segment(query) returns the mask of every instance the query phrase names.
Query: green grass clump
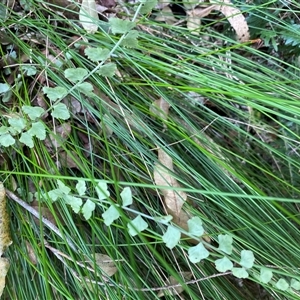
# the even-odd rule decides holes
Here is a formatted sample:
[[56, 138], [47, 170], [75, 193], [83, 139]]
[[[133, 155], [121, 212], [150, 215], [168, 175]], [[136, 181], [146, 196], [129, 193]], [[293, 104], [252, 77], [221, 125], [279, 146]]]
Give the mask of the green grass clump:
[[[16, 11], [10, 9], [8, 18], [0, 20], [7, 42], [1, 42], [0, 115], [0, 153], [1, 179], [7, 188], [52, 222], [54, 227], [46, 226], [41, 218], [37, 219], [9, 197], [10, 224], [13, 243], [5, 254], [11, 262], [2, 299], [157, 299], [162, 292], [165, 299], [256, 299], [299, 299], [299, 222], [298, 201], [300, 184], [299, 141], [299, 69], [297, 44], [291, 43], [286, 32], [293, 32], [292, 18], [299, 15], [299, 5], [294, 1], [290, 7], [276, 0], [263, 5], [258, 1], [235, 4], [245, 11], [252, 37], [265, 37], [265, 46], [237, 42], [227, 20], [216, 13], [203, 18], [200, 35], [192, 34], [182, 23], [169, 25], [155, 21], [155, 10], [150, 14], [141, 13], [141, 7], [127, 7], [133, 27], [125, 30], [112, 22], [99, 21], [99, 30], [94, 34], [85, 32], [75, 14], [67, 19], [52, 7], [46, 8], [38, 2], [28, 1], [22, 20]], [[181, 187], [168, 187], [186, 192], [189, 197], [182, 209], [190, 216], [199, 217], [202, 221], [210, 256], [199, 263], [192, 263], [189, 258], [189, 248], [196, 246], [184, 238], [171, 250], [166, 247], [163, 237], [167, 227], [156, 218], [167, 215], [162, 189], [156, 185], [153, 174], [156, 166], [162, 163], [158, 159], [159, 149], [168, 154], [174, 163], [171, 173]], [[233, 250], [229, 257], [237, 268], [241, 266], [240, 259], [244, 249], [254, 254], [255, 262], [247, 269], [249, 279], [237, 278], [229, 272], [218, 272], [214, 261], [221, 258], [218, 235], [233, 236]], [[149, 226], [138, 235], [131, 235], [127, 225], [140, 214]], [[116, 270], [110, 278], [97, 258], [99, 253], [110, 257]], [[104, 214], [111, 206], [116, 207], [120, 216], [108, 227]], [[168, 114], [158, 113], [153, 107], [153, 101], [162, 100], [170, 106]], [[133, 204], [122, 206], [122, 190], [130, 186]], [[98, 183], [107, 183], [107, 195], [101, 198]], [[264, 268], [272, 272], [272, 279], [263, 281], [261, 273]], [[182, 290], [176, 294], [170, 284], [182, 283]], [[86, 183], [84, 190], [77, 186], [78, 181]], [[25, 108], [42, 109], [33, 117], [33, 110]], [[278, 36], [267, 36], [267, 32], [276, 32]], [[263, 30], [258, 28], [260, 23], [265, 24]]]

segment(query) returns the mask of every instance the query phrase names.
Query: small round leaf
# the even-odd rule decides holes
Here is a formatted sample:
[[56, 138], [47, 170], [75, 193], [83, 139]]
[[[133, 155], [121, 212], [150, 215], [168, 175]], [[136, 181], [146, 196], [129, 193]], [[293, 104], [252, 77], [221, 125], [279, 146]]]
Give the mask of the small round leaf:
[[260, 281], [263, 283], [267, 284], [272, 278], [273, 274], [271, 270], [270, 269], [262, 268], [261, 267], [260, 274]]
[[232, 269], [233, 267], [233, 263], [226, 257], [221, 258], [223, 259], [219, 259], [215, 261], [216, 269], [220, 272], [225, 272]]
[[277, 283], [274, 285], [280, 290], [285, 291], [289, 288], [289, 284], [288, 283], [285, 279], [281, 278], [282, 279], [279, 279]]
[[201, 242], [197, 246], [191, 247], [189, 248], [188, 252], [189, 256], [189, 260], [193, 263], [197, 263], [201, 261], [201, 260], [206, 258], [209, 256], [209, 252], [208, 251]]
[[180, 230], [176, 228], [173, 226], [168, 226], [167, 230], [164, 234], [162, 238], [164, 243], [166, 244], [166, 248], [167, 247], [170, 249], [174, 248], [179, 242], [180, 240], [181, 234]]
[[255, 259], [253, 252], [249, 250], [242, 250], [241, 253], [241, 258], [240, 265], [246, 268], [252, 268], [254, 263]]

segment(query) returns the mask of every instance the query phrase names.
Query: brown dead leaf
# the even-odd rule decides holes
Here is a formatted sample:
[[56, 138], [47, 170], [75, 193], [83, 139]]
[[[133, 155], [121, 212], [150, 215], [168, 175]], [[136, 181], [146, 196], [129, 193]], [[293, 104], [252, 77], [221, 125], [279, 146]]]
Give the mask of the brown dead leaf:
[[[178, 295], [182, 293], [184, 289], [183, 288], [181, 285], [177, 287], [170, 287], [170, 288], [167, 292], [168, 295]], [[167, 281], [165, 285], [170, 286], [179, 284], [178, 280], [177, 280], [172, 276], [170, 276]], [[192, 273], [190, 272], [181, 272], [181, 277], [183, 277], [183, 281], [189, 281], [192, 277]], [[161, 297], [165, 296], [165, 293], [167, 293], [163, 290], [159, 292], [157, 296], [160, 298]]]
[[[42, 108], [46, 111], [48, 107], [46, 102], [45, 99], [44, 94], [43, 96], [42, 92], [38, 92], [36, 97], [35, 101], [34, 101], [36, 105]], [[43, 120], [49, 116], [48, 112], [47, 112], [41, 116]]]
[[222, 13], [227, 19], [236, 33], [237, 37], [240, 42], [248, 41], [250, 37], [249, 28], [245, 18], [242, 13], [238, 8], [234, 7], [230, 0], [226, 0], [220, 1], [210, 0], [211, 5], [207, 7], [202, 7], [194, 8], [200, 3], [195, 3], [184, 5], [187, 9], [187, 28], [194, 34], [199, 35], [200, 31], [201, 19], [202, 18], [210, 14], [212, 10], [216, 10]]
[[96, 9], [98, 13], [102, 14], [108, 10], [108, 8], [104, 6], [100, 5], [96, 3]]
[[195, 35], [199, 35], [200, 33], [201, 18], [194, 14], [195, 12], [195, 10], [190, 10], [192, 11], [187, 11], [187, 27], [191, 32], [191, 33]]
[[59, 161], [62, 167], [69, 168], [74, 168], [79, 169], [78, 161], [79, 162], [81, 161], [75, 151], [68, 152], [66, 151], [60, 151], [58, 157], [59, 157]]
[[[154, 115], [162, 119], [166, 119], [169, 112], [170, 105], [165, 99], [161, 97], [153, 102], [151, 104], [149, 111]], [[165, 130], [167, 128], [166, 124], [163, 124]]]
[[26, 247], [29, 259], [32, 264], [35, 265], [37, 264], [37, 258], [35, 254], [34, 250], [30, 243], [27, 240], [26, 243]]
[[[54, 225], [57, 226], [57, 224], [53, 215], [49, 209], [45, 206], [41, 206], [38, 201], [33, 201], [30, 206], [40, 213], [40, 215], [44, 217], [48, 220]], [[38, 226], [40, 223], [39, 219], [34, 217], [34, 221]]]
[[54, 134], [48, 135], [50, 136], [45, 139], [45, 144], [48, 149], [52, 152], [55, 152], [56, 149], [60, 147], [66, 142], [70, 135], [71, 131], [71, 126], [69, 122], [67, 122], [55, 127], [55, 132], [56, 136], [52, 135]]
[[150, 108], [150, 112], [154, 114], [154, 115], [163, 119], [165, 119], [167, 116], [169, 111], [170, 105], [170, 104], [161, 97], [157, 100], [156, 100], [151, 104]]
[[169, 213], [174, 217], [180, 215], [181, 210], [182, 206], [186, 200], [187, 196], [185, 192], [181, 191], [175, 191], [174, 188], [180, 188], [180, 186], [176, 179], [169, 173], [173, 172], [173, 164], [172, 159], [164, 150], [158, 149], [158, 159], [160, 163], [154, 166], [154, 180], [156, 185], [163, 186], [167, 186], [171, 188], [162, 189], [162, 193], [164, 197], [164, 202], [166, 206]]
[[195, 17], [202, 18], [210, 14], [212, 10], [216, 9], [215, 8], [215, 5], [211, 5], [207, 7], [205, 7], [195, 8], [195, 9], [187, 11], [187, 15], [191, 15]]
[[[95, 253], [95, 257], [97, 266], [102, 270], [105, 276], [109, 276], [110, 277], [114, 275], [117, 271], [117, 269], [113, 260], [107, 255], [99, 253]], [[94, 266], [92, 262], [90, 262], [90, 264], [92, 267]]]
[[[182, 207], [185, 202], [187, 198], [187, 194], [182, 191], [177, 191], [173, 188], [180, 188], [179, 184], [172, 174], [174, 170], [172, 158], [162, 149], [158, 149], [158, 159], [159, 163], [154, 164], [154, 171], [153, 175], [154, 179], [156, 185], [160, 186], [164, 186], [168, 188], [161, 189], [164, 199], [164, 203], [167, 211], [173, 218], [173, 222], [186, 230], [187, 224], [188, 217], [184, 211], [182, 211]], [[160, 117], [164, 119], [166, 118], [169, 112], [170, 104], [162, 98], [160, 98], [153, 103], [150, 109], [151, 112]]]
[[210, 14], [213, 9], [214, 11], [215, 5], [210, 5], [210, 6], [203, 8], [198, 8], [190, 10], [187, 10], [187, 27], [191, 32], [192, 34], [199, 35], [200, 31], [201, 19], [202, 18]]
[[[192, 216], [185, 212], [182, 208], [187, 199], [187, 194], [183, 191], [176, 191], [171, 188], [180, 188], [180, 186], [176, 179], [169, 173], [173, 171], [173, 163], [171, 157], [162, 150], [160, 148], [158, 151], [158, 158], [161, 164], [156, 164], [154, 167], [154, 180], [156, 185], [163, 186], [169, 186], [171, 189], [163, 189], [161, 190], [164, 197], [164, 203], [166, 207], [166, 210], [169, 215], [173, 216], [172, 222], [180, 227], [186, 231], [188, 231], [188, 226], [187, 222]], [[199, 240], [189, 239], [188, 242], [195, 244], [199, 244]], [[170, 170], [166, 170], [165, 166], [166, 167]], [[183, 237], [187, 237], [184, 234]]]
[[79, 102], [76, 98], [72, 97], [71, 98], [70, 105], [64, 101], [62, 102], [65, 103], [67, 105], [74, 115], [79, 114], [77, 113], [82, 113], [83, 111], [82, 104], [81, 106], [80, 100]]
[[[159, 186], [167, 186], [171, 188], [167, 188], [161, 189], [164, 198], [164, 202], [166, 209], [167, 213], [173, 217], [172, 222], [180, 227], [186, 231], [189, 231], [187, 222], [194, 216], [190, 215], [181, 208], [187, 200], [187, 194], [183, 191], [177, 191], [172, 188], [180, 188], [180, 185], [171, 173], [173, 172], [173, 163], [172, 158], [164, 151], [158, 148], [158, 159], [160, 163], [154, 164], [154, 171], [153, 175], [155, 184]], [[198, 244], [200, 240], [192, 239], [191, 238], [186, 241], [193, 244]], [[203, 238], [208, 242], [210, 242], [209, 238]], [[187, 237], [186, 235], [182, 235], [183, 237]]]
[[[242, 13], [238, 8], [234, 7], [230, 0], [223, 0], [222, 5], [215, 5], [215, 10], [219, 11], [223, 14], [224, 14], [227, 19], [235, 31], [237, 35], [238, 40], [241, 42], [245, 42], [249, 40], [250, 38], [250, 34], [248, 25], [245, 18]], [[210, 3], [220, 4], [220, 1], [217, 1], [211, 0]]]
[[[173, 217], [173, 223], [177, 225], [186, 231], [188, 231], [188, 226], [187, 222], [192, 216], [185, 212], [182, 208], [187, 199], [187, 194], [183, 191], [174, 190], [174, 188], [180, 188], [181, 186], [174, 177], [172, 173], [174, 171], [172, 158], [163, 150], [159, 148], [158, 151], [158, 159], [159, 163], [154, 164], [154, 170], [153, 174], [155, 185], [161, 186], [168, 187], [161, 189], [164, 199], [164, 202], [167, 213]], [[153, 114], [165, 119], [168, 115], [170, 106], [169, 103], [162, 98], [160, 98], [152, 103], [150, 110]], [[199, 241], [194, 239], [189, 239], [188, 241], [195, 244], [199, 244]]]

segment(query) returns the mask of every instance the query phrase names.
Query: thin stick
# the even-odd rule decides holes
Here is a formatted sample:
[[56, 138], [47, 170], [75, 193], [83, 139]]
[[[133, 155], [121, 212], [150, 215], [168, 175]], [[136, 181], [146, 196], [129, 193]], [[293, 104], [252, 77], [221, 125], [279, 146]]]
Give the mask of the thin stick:
[[37, 210], [33, 208], [14, 194], [14, 193], [6, 189], [6, 193], [9, 198], [16, 202], [29, 212], [34, 216], [42, 221], [42, 223], [61, 238], [66, 241], [70, 248], [77, 252], [78, 252], [75, 245], [74, 244], [69, 237], [65, 236], [65, 238], [61, 233], [58, 227], [56, 226], [47, 219], [40, 214]]

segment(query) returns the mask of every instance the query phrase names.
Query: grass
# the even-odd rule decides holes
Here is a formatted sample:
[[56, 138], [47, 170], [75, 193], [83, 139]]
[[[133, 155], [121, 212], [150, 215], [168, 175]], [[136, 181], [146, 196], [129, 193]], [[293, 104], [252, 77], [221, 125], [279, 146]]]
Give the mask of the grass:
[[[2, 126], [8, 124], [7, 114], [19, 113], [21, 105], [49, 105], [48, 99], [42, 92], [43, 86], [62, 86], [72, 91], [65, 103], [72, 101], [70, 131], [59, 127], [66, 122], [53, 120], [50, 115], [43, 120], [53, 140], [47, 142], [36, 139], [33, 149], [16, 144], [8, 148], [1, 148], [1, 178], [7, 188], [13, 191], [32, 206], [30, 195], [37, 192], [35, 208], [39, 211], [44, 210], [63, 235], [63, 239], [45, 226], [41, 219], [37, 221], [17, 203], [9, 200], [10, 224], [13, 243], [5, 253], [11, 262], [2, 299], [157, 299], [160, 287], [165, 293], [164, 299], [174, 299], [168, 278], [173, 275], [176, 283], [184, 284], [184, 291], [174, 297], [183, 299], [299, 299], [297, 290], [280, 290], [274, 285], [279, 279], [299, 279], [299, 214], [298, 210], [299, 184], [299, 68], [296, 63], [296, 54], [283, 56], [284, 51], [273, 53], [270, 46], [265, 49], [256, 49], [255, 45], [238, 43], [228, 31], [218, 32], [214, 29], [215, 20], [204, 19], [203, 39], [193, 35], [184, 27], [161, 24], [146, 16], [138, 21], [139, 45], [136, 49], [116, 47], [112, 60], [116, 63], [119, 74], [109, 79], [92, 72], [95, 66], [71, 41], [78, 39], [77, 44], [113, 49], [120, 38], [105, 31], [106, 22], [101, 23], [103, 30], [93, 34], [87, 34], [75, 20], [67, 19], [37, 3], [28, 1], [33, 12], [22, 19], [14, 12], [0, 25], [11, 39], [17, 57], [8, 74], [2, 67], [0, 82], [13, 81], [13, 95], [9, 102], [0, 104]], [[213, 262], [218, 255], [212, 252], [212, 256], [198, 264], [191, 263], [187, 256], [188, 242], [182, 241], [181, 246], [169, 251], [160, 238], [165, 228], [154, 221], [154, 217], [165, 214], [163, 199], [153, 179], [153, 170], [159, 147], [170, 155], [174, 164], [174, 176], [188, 194], [189, 201], [183, 206], [187, 212], [201, 218], [213, 246], [217, 248], [217, 235], [228, 233], [234, 237], [233, 261], [238, 262], [242, 248], [254, 251], [256, 260], [249, 279], [243, 280], [217, 271]], [[120, 193], [125, 186], [131, 187], [134, 197], [134, 205], [109, 227], [104, 225], [102, 214], [110, 204], [104, 201], [98, 204], [92, 217], [86, 222], [81, 213], [76, 215], [62, 199], [54, 203], [43, 196], [44, 192], [56, 188], [56, 180], [61, 180], [75, 192], [77, 179], [84, 179], [88, 185], [88, 198], [97, 201], [97, 195], [92, 187], [99, 178], [108, 181], [112, 202], [120, 203]], [[78, 92], [62, 74], [65, 68], [81, 67], [89, 71], [88, 81], [94, 86], [97, 96], [90, 100]], [[148, 216], [149, 230], [134, 238], [128, 234], [127, 224], [138, 212]], [[114, 260], [117, 270], [111, 278], [104, 275], [96, 260], [96, 253], [106, 254]], [[161, 98], [171, 105], [168, 117], [157, 117], [150, 109], [152, 102]], [[273, 284], [257, 283], [258, 266], [272, 266], [274, 274]], [[37, 68], [36, 76], [27, 76], [20, 71], [19, 64], [26, 64]], [[255, 17], [265, 11], [270, 14], [265, 6], [253, 4], [247, 7]], [[278, 14], [276, 18], [279, 27], [289, 31], [290, 24]], [[294, 2], [287, 13], [298, 15], [299, 4]], [[2, 57], [9, 51], [8, 45], [1, 45]], [[70, 238], [78, 251], [71, 248], [65, 237]], [[182, 279], [181, 272], [189, 272], [189, 278]], [[276, 7], [279, 2], [274, 1], [270, 5]], [[56, 56], [54, 63], [48, 60]], [[194, 279], [192, 284], [183, 283]], [[25, 33], [33, 34], [29, 39]]]

